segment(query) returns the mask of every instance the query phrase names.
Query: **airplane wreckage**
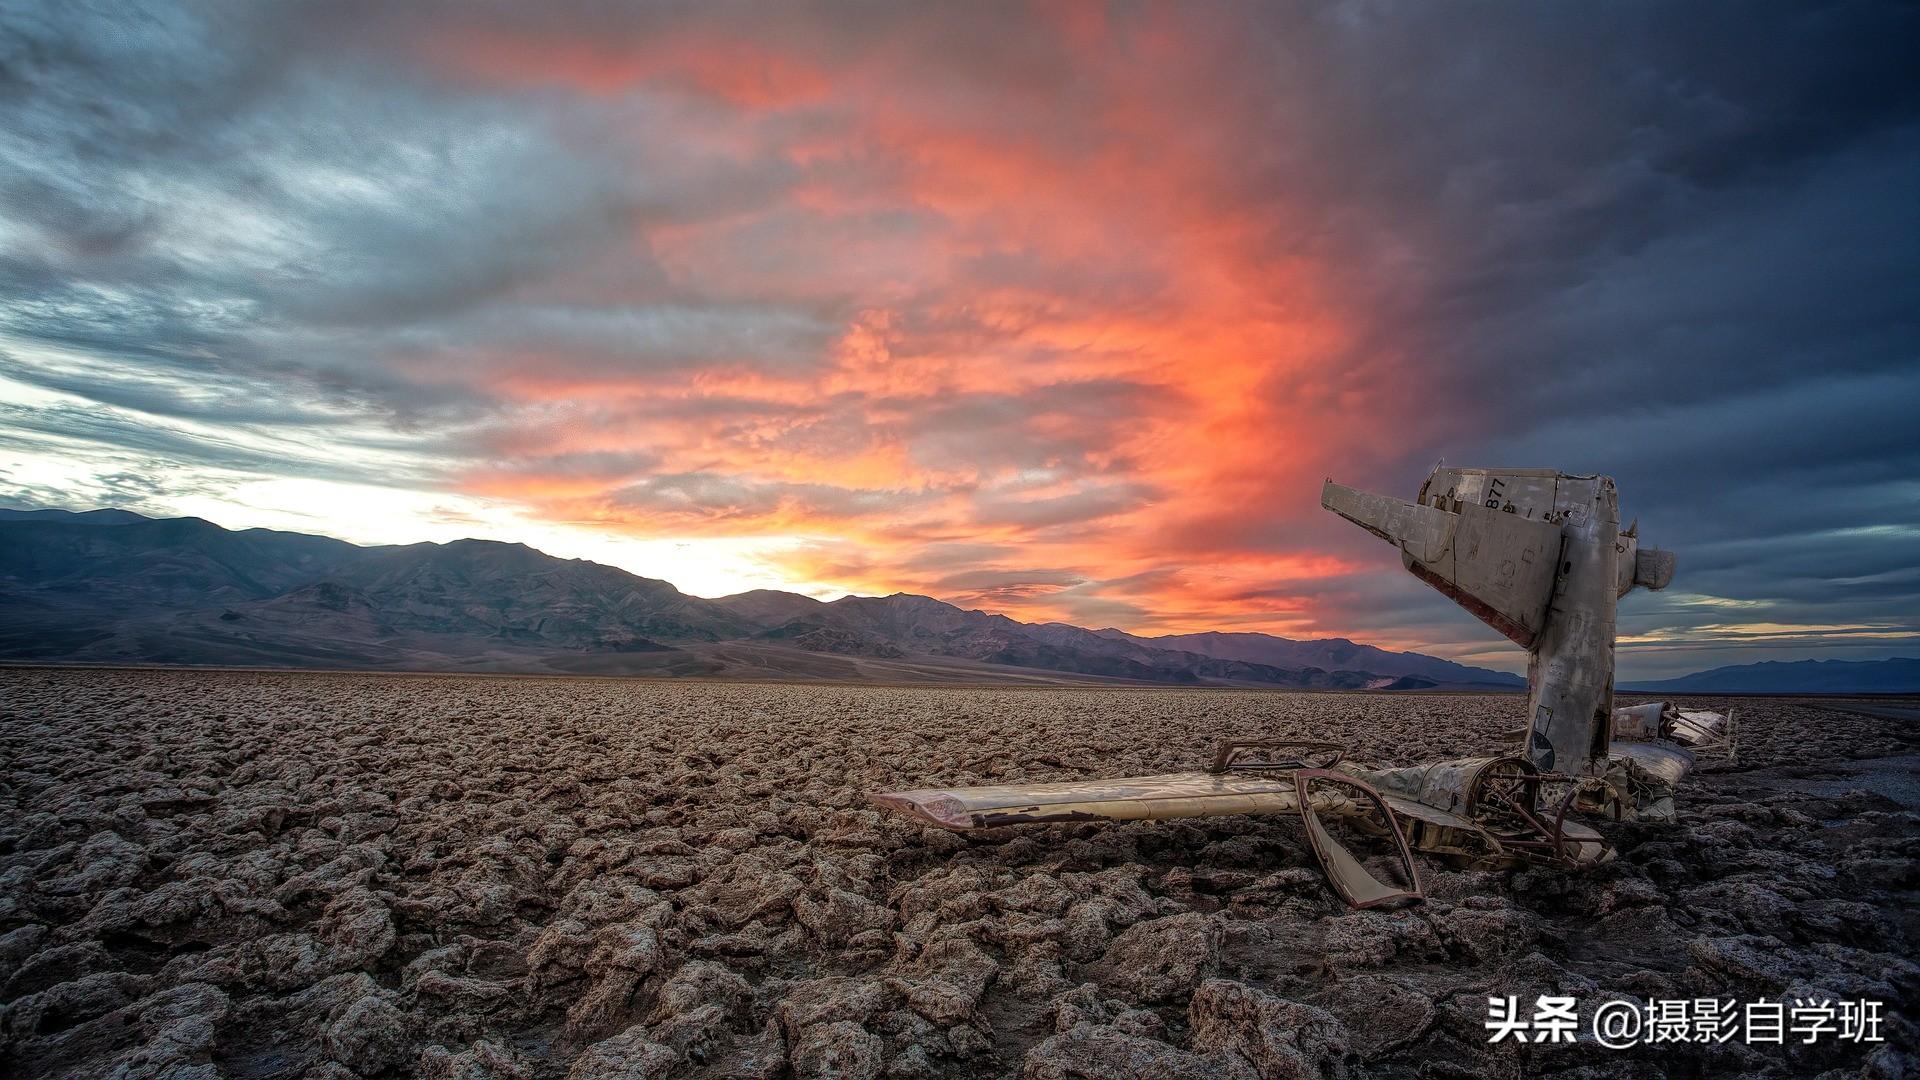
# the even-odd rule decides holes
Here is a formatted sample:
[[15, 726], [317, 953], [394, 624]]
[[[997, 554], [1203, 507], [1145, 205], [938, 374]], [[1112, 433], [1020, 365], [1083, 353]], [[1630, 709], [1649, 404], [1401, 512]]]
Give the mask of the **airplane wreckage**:
[[[1638, 545], [1637, 524], [1621, 529], [1613, 479], [1540, 470], [1461, 469], [1441, 466], [1430, 473], [1413, 503], [1325, 482], [1322, 506], [1397, 546], [1408, 570], [1528, 651], [1529, 723], [1515, 752], [1385, 769], [1347, 763], [1338, 744], [1280, 739], [1223, 739], [1206, 769], [1148, 777], [904, 791], [871, 795], [873, 803], [947, 829], [968, 830], [1044, 822], [1158, 820], [1233, 814], [1297, 814], [1326, 877], [1348, 905], [1361, 907], [1424, 898], [1414, 850], [1485, 869], [1532, 863], [1578, 869], [1608, 861], [1615, 852], [1596, 830], [1569, 816], [1576, 812], [1617, 820], [1671, 820], [1674, 788], [1703, 756], [1733, 757], [1733, 716], [1656, 704], [1613, 706], [1616, 601], [1637, 586], [1659, 591], [1674, 577], [1674, 554]], [[1335, 835], [1334, 824], [1346, 834], [1388, 842], [1400, 880], [1380, 879]]]

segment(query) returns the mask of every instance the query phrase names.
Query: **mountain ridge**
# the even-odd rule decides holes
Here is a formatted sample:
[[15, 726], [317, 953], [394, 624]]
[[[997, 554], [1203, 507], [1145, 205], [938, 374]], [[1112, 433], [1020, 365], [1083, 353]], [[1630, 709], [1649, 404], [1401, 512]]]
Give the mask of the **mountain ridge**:
[[[1476, 668], [1419, 653], [1391, 651], [1341, 638], [1299, 640], [1258, 633], [1211, 631], [1188, 634], [1143, 636], [1110, 629], [1098, 633], [1112, 634], [1155, 647], [1177, 648], [1223, 659], [1266, 663], [1278, 666], [1310, 666], [1372, 670], [1394, 669], [1397, 673], [1431, 679], [1438, 683], [1462, 683], [1491, 682], [1497, 685], [1525, 686], [1524, 680], [1518, 676]], [[1489, 679], [1490, 674], [1504, 677]]]
[[1640, 681], [1620, 689], [1637, 693], [1920, 693], [1920, 658], [1891, 658], [1869, 661], [1822, 660], [1770, 661], [1719, 667], [1664, 680]]
[[[582, 559], [562, 559], [520, 543], [467, 538], [441, 543], [363, 546], [320, 535], [257, 528], [230, 530], [200, 518], [151, 518], [122, 510], [0, 510], [0, 660], [796, 678], [837, 680], [1055, 682], [1284, 687], [1298, 689], [1521, 689], [1525, 682], [1515, 675], [1337, 638], [1297, 639], [1247, 632], [1140, 635], [1109, 627], [1093, 630], [1058, 622], [1030, 623], [912, 593], [821, 599], [764, 588], [712, 599], [685, 595], [669, 582]], [[1920, 658], [1876, 661], [1766, 661], [1620, 685], [1634, 693], [1920, 693]]]
[[[199, 518], [150, 518], [123, 511], [0, 510], [0, 658], [15, 660], [425, 668], [429, 670], [596, 670], [614, 673], [889, 678], [899, 674], [974, 679], [1035, 677], [1180, 685], [1270, 686], [1306, 689], [1518, 688], [1519, 677], [1410, 653], [1393, 653], [1339, 639], [1319, 643], [1248, 634], [1145, 637], [1060, 623], [1029, 623], [911, 593], [823, 601], [777, 590], [755, 590], [716, 599], [689, 596], [668, 582], [582, 559], [560, 559], [523, 544], [478, 539], [365, 547], [328, 537], [263, 529], [228, 530]], [[1298, 662], [1308, 656], [1365, 659], [1370, 665]]]

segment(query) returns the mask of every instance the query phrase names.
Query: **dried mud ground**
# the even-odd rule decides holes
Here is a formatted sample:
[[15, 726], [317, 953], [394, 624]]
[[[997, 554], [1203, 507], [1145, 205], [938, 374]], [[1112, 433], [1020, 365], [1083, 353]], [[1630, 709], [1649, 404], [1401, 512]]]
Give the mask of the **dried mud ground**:
[[[0, 1074], [204, 1077], [1100, 1077], [1902, 1075], [1912, 1064], [1916, 937], [1915, 722], [1775, 699], [1741, 700], [1741, 763], [1695, 776], [1673, 826], [1608, 825], [1621, 858], [1589, 874], [1462, 872], [1423, 860], [1432, 899], [1400, 910], [1346, 911], [1320, 882], [1294, 823], [1245, 817], [1163, 824], [1039, 826], [961, 837], [873, 811], [863, 797], [877, 788], [1148, 773], [1198, 765], [1219, 735], [1290, 734], [1344, 740], [1361, 760], [1401, 763], [1498, 747], [1522, 718], [1520, 698], [1161, 690], [933, 689], [389, 675], [11, 669], [0, 671]], [[1672, 1044], [1615, 1052], [1595, 1046], [1487, 1044], [1487, 995], [1578, 995], [1584, 1016], [1604, 997], [1873, 998], [1888, 1003], [1885, 1045]]]

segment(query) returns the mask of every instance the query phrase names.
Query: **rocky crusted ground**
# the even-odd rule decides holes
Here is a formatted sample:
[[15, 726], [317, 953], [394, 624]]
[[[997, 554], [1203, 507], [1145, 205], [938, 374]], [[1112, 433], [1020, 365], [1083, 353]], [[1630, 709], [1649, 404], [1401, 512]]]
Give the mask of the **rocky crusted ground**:
[[[925, 689], [498, 678], [14, 669], [0, 672], [0, 1072], [8, 1075], [570, 1077], [1181, 1077], [1810, 1075], [1826, 1070], [1900, 1076], [1915, 1038], [1903, 1010], [1917, 988], [1916, 858], [1913, 724], [1774, 700], [1742, 702], [1742, 763], [1695, 777], [1675, 826], [1610, 825], [1621, 859], [1591, 874], [1463, 872], [1425, 862], [1431, 901], [1401, 910], [1347, 912], [1324, 887], [1291, 822], [1242, 818], [1168, 824], [1042, 826], [963, 838], [871, 810], [869, 789], [1157, 772], [1199, 764], [1216, 736], [1259, 732], [1341, 739], [1362, 759], [1397, 764], [1497, 746], [1524, 708], [1517, 697], [1334, 695], [1176, 690]], [[1885, 1046], [1682, 1045], [1636, 1050], [1486, 1042], [1487, 995], [1577, 994], [1587, 1011], [1605, 997], [1870, 997], [1889, 1003]]]

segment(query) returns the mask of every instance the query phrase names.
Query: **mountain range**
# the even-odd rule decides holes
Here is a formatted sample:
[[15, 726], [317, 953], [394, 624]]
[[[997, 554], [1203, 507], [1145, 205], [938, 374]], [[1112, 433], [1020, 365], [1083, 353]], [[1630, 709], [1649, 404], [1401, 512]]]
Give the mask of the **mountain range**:
[[115, 508], [82, 512], [0, 509], [0, 660], [18, 661], [919, 681], [1104, 682], [1337, 689], [1522, 688], [1516, 675], [1337, 639], [1300, 641], [1250, 632], [1147, 637], [1054, 623], [1027, 623], [913, 594], [825, 600], [762, 589], [712, 600], [684, 594], [667, 582], [584, 560], [556, 558], [520, 544], [477, 540], [365, 547], [326, 537], [261, 529], [229, 530], [197, 518], [153, 519]]
[[1830, 693], [1858, 694], [1877, 693], [1920, 693], [1920, 658], [1895, 658], [1871, 661], [1812, 660], [1772, 661], [1711, 669], [1667, 680], [1642, 682], [1623, 688], [1635, 692], [1666, 693], [1780, 693], [1803, 694]]
[[[668, 583], [588, 561], [557, 558], [520, 544], [477, 540], [365, 547], [326, 537], [262, 529], [229, 530], [198, 518], [154, 519], [116, 508], [83, 512], [0, 509], [0, 662], [196, 665], [930, 682], [1116, 683], [1342, 689], [1522, 689], [1519, 675], [1336, 639], [1295, 640], [1266, 634], [1215, 632], [1154, 636], [1052, 623], [1032, 624], [907, 593], [823, 601], [796, 593], [761, 589], [712, 600], [686, 595]], [[1721, 668], [1621, 688], [1649, 693], [1920, 693], [1920, 659], [1772, 662]]]

